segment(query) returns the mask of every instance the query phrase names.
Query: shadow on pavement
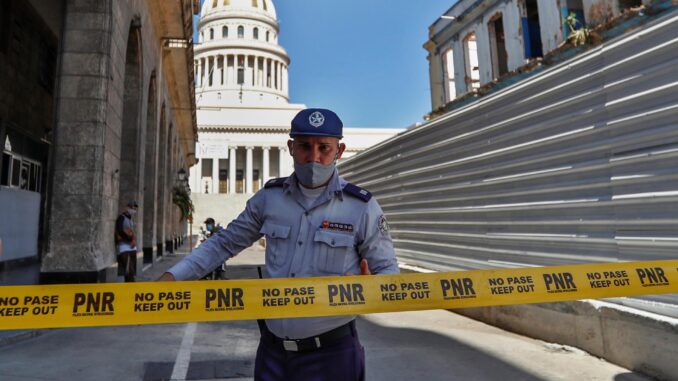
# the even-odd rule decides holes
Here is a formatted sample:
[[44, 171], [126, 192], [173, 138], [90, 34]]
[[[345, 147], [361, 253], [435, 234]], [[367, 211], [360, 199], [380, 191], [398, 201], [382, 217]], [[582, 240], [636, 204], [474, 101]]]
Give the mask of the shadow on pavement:
[[418, 380], [434, 381], [479, 380], [514, 380], [537, 381], [541, 379], [499, 359], [446, 336], [419, 329], [384, 327], [359, 317], [357, 325], [362, 342], [366, 349], [367, 379], [371, 381]]

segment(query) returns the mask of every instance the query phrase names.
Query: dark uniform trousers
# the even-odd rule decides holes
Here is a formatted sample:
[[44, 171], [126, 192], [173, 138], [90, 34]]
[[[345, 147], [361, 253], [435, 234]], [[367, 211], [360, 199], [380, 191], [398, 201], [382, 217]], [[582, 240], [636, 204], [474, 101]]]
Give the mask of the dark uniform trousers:
[[260, 324], [261, 337], [256, 356], [254, 376], [255, 381], [365, 381], [365, 358], [364, 349], [360, 343], [354, 321], [322, 335], [298, 341], [280, 339], [268, 330], [262, 320]]

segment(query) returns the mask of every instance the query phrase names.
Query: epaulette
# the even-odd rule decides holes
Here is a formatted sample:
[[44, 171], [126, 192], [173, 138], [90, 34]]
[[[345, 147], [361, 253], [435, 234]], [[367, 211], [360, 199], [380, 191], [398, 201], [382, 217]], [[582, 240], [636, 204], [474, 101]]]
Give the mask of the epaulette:
[[360, 199], [365, 202], [367, 202], [371, 199], [372, 195], [370, 192], [357, 186], [347, 182], [343, 189], [344, 192], [350, 195]]
[[266, 189], [274, 187], [282, 187], [288, 177], [282, 177], [280, 178], [275, 178], [268, 181], [266, 183], [264, 186]]

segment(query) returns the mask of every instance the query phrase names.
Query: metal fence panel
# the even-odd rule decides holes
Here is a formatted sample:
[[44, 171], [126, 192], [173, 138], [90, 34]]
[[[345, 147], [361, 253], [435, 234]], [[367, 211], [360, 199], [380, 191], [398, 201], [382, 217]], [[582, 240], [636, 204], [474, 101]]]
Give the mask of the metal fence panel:
[[[409, 130], [340, 164], [343, 177], [370, 190], [377, 197], [388, 219], [399, 258], [409, 263], [422, 264], [441, 270], [676, 258], [678, 254], [678, 17], [674, 14], [595, 48], [583, 54], [425, 124]], [[655, 300], [678, 302], [678, 296], [664, 297]]]

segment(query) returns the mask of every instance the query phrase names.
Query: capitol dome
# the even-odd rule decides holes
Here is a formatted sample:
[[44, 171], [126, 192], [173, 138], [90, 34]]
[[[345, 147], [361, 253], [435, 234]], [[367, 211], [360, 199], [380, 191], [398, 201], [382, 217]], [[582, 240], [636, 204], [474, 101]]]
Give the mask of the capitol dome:
[[273, 2], [270, 0], [205, 0], [202, 6], [201, 13], [201, 20], [212, 13], [240, 11], [247, 13], [259, 13], [267, 16], [275, 20], [277, 19], [275, 8]]
[[272, 0], [205, 0], [201, 12], [201, 16], [198, 24], [199, 38], [194, 47], [196, 82], [196, 101], [199, 107], [203, 106], [216, 107], [248, 105], [255, 106], [266, 104], [287, 104], [289, 100], [288, 83], [288, 68], [290, 61], [286, 51], [278, 43], [279, 26], [277, 21], [275, 8]]

